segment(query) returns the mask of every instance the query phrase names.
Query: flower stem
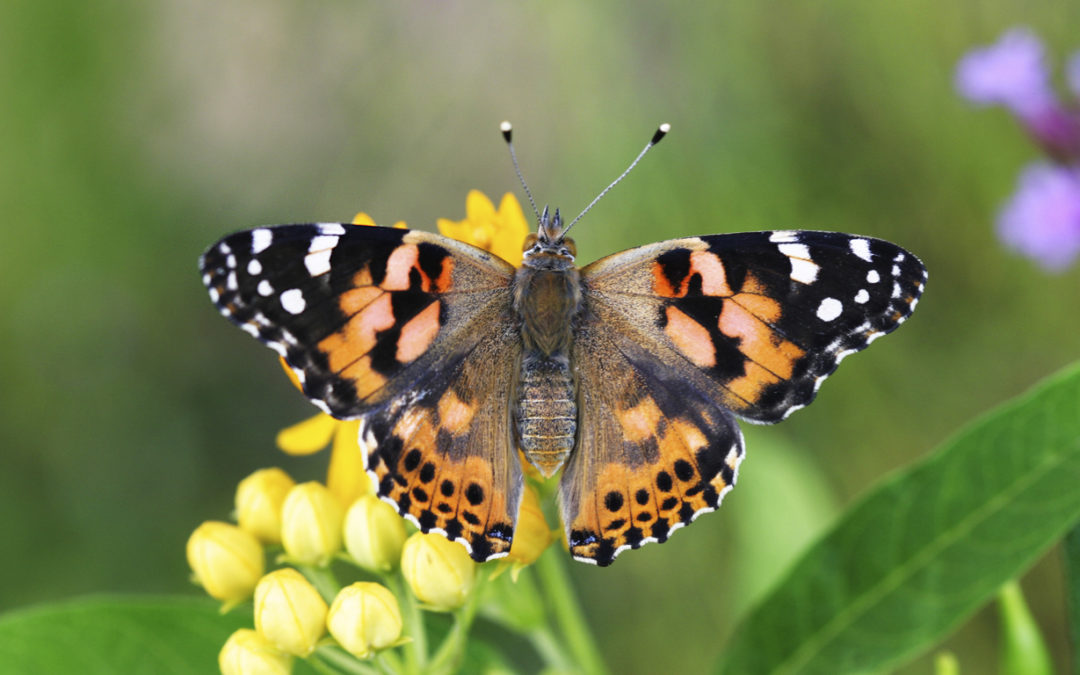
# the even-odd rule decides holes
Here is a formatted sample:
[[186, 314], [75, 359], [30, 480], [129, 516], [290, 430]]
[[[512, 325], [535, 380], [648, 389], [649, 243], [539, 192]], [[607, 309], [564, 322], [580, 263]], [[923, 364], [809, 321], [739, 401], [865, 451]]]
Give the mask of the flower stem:
[[427, 667], [427, 640], [424, 619], [417, 600], [413, 594], [405, 587], [399, 574], [388, 573], [381, 576], [384, 582], [396, 596], [405, 613], [404, 620], [408, 629], [407, 636], [412, 639], [404, 646], [405, 664], [404, 673], [418, 673], [425, 672]]
[[306, 661], [321, 673], [342, 675], [378, 675], [380, 670], [333, 646], [324, 646], [317, 649]]
[[321, 566], [296, 564], [296, 566], [308, 581], [315, 587], [326, 602], [331, 603], [341, 589], [340, 584], [334, 574], [328, 566], [319, 567]]
[[428, 672], [435, 674], [452, 673], [457, 671], [461, 665], [464, 655], [464, 651], [468, 634], [480, 604], [479, 600], [483, 592], [483, 587], [491, 575], [481, 566], [477, 573], [477, 582], [462, 607], [454, 612], [454, 624], [433, 658]]
[[549, 601], [557, 621], [573, 659], [582, 672], [591, 675], [603, 675], [607, 673], [591, 632], [579, 605], [563, 560], [563, 551], [557, 546], [552, 546], [540, 557], [535, 566], [542, 585], [544, 595]]

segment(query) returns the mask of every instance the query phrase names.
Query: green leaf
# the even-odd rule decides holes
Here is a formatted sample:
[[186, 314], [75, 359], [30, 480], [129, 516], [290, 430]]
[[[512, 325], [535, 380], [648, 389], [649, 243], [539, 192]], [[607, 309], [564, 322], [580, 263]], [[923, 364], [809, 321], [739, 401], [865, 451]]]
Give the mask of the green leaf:
[[736, 630], [720, 663], [721, 673], [828, 673], [885, 670], [920, 653], [989, 600], [1006, 581], [1018, 575], [1080, 518], [1080, 365], [1074, 365], [968, 427], [927, 459], [884, 482], [843, 514], [835, 526], [796, 563], [792, 570]]
[[1080, 675], [1080, 524], [1073, 527], [1065, 537], [1063, 551], [1064, 551], [1067, 595], [1067, 605], [1070, 641], [1072, 652], [1073, 673]]
[[3, 670], [27, 675], [65, 673], [112, 675], [116, 673], [179, 674], [217, 672], [217, 654], [233, 630], [252, 624], [251, 613], [238, 610], [222, 616], [218, 610], [220, 605], [208, 599], [176, 597], [91, 597], [52, 605], [33, 607], [0, 615], [0, 662]]

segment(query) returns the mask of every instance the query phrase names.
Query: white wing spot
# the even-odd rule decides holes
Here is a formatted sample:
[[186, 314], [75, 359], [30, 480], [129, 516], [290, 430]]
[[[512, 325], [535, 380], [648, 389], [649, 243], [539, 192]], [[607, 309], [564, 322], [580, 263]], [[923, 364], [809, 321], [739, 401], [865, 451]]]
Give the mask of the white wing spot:
[[769, 242], [780, 243], [784, 243], [797, 242], [798, 238], [798, 232], [787, 230], [776, 231], [771, 234], [769, 238]]
[[817, 316], [820, 320], [828, 322], [833, 320], [841, 315], [843, 308], [843, 304], [835, 298], [829, 298], [823, 299], [817, 310]]
[[333, 249], [329, 248], [324, 250], [309, 254], [305, 257], [304, 261], [310, 275], [314, 277], [324, 274], [330, 271], [330, 259]]
[[272, 295], [274, 291], [272, 285], [268, 281], [264, 279], [258, 284], [257, 288], [257, 292], [264, 297]]
[[226, 288], [230, 291], [234, 291], [238, 290], [238, 284], [237, 277], [235, 271], [230, 271], [226, 279]]
[[326, 235], [339, 236], [345, 234], [345, 228], [339, 223], [319, 223], [317, 225], [321, 234]]
[[248, 273], [253, 276], [256, 276], [262, 273], [262, 265], [257, 259], [253, 259], [249, 261], [247, 268]]
[[870, 296], [868, 292], [864, 289], [860, 289], [856, 295], [854, 299], [856, 303], [863, 304], [869, 300]]
[[226, 259], [226, 266], [230, 269], [235, 269], [237, 264], [236, 258], [234, 254], [229, 254]]
[[875, 270], [870, 270], [867, 274], [866, 278], [867, 282], [872, 284], [880, 282], [880, 274]]
[[217, 303], [220, 298], [220, 294], [216, 287], [211, 287], [207, 290], [209, 290], [209, 295], [213, 303]]
[[901, 271], [898, 265], [894, 265], [891, 270], [891, 272], [894, 277], [898, 277], [901, 275]]
[[898, 263], [903, 261], [905, 258], [905, 256], [903, 252], [899, 253], [895, 256], [894, 261]]
[[303, 312], [306, 306], [306, 302], [301, 291], [295, 288], [283, 292], [280, 297], [282, 307], [288, 312], [295, 315]]
[[339, 237], [330, 235], [320, 235], [320, 236], [313, 237], [309, 245], [309, 252], [313, 253], [334, 248], [338, 244]]
[[804, 244], [792, 243], [781, 243], [778, 247], [781, 253], [790, 258], [801, 258], [807, 260], [812, 260], [808, 247]]
[[820, 268], [818, 265], [808, 260], [804, 260], [799, 258], [790, 258], [791, 268], [790, 279], [809, 285], [816, 281], [818, 272]]
[[220, 253], [224, 255], [228, 255], [232, 252], [230, 247], [224, 242], [221, 242], [218, 248]]
[[894, 281], [893, 289], [892, 294], [892, 298], [899, 298], [901, 295], [901, 287], [899, 283]]
[[869, 241], [858, 237], [857, 239], [852, 239], [849, 243], [849, 247], [852, 253], [858, 257], [868, 262], [872, 261], [870, 250]]
[[269, 247], [273, 240], [273, 235], [272, 231], [266, 228], [259, 228], [251, 231], [252, 243], [251, 254], [257, 254], [263, 251]]

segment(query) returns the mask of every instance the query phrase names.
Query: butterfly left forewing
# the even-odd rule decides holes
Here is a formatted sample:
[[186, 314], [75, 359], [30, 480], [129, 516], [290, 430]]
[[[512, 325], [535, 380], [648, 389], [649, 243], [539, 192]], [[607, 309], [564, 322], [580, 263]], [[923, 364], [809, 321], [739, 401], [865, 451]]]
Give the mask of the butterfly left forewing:
[[230, 235], [207, 250], [201, 261], [203, 279], [216, 306], [227, 318], [282, 355], [301, 381], [305, 395], [327, 412], [341, 419], [360, 419], [365, 465], [380, 495], [425, 532], [439, 532], [465, 545], [477, 561], [503, 556], [509, 551], [523, 483], [510, 428], [511, 388], [516, 377], [520, 340], [511, 312], [510, 284], [515, 268], [485, 251], [439, 235], [417, 231], [331, 223], [260, 228]]

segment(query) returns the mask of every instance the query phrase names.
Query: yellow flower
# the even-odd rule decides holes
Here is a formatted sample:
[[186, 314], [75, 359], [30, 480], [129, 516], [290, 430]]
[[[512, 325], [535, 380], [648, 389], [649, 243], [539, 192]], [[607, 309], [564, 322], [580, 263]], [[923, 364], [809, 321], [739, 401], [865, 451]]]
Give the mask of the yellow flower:
[[[320, 451], [333, 441], [326, 484], [344, 509], [358, 497], [372, 492], [371, 482], [364, 470], [362, 453], [367, 451], [359, 445], [359, 421], [340, 421], [322, 413], [280, 431], [275, 442], [281, 450], [292, 455], [307, 455]], [[282, 360], [282, 364], [291, 376], [291, 371]]]
[[289, 675], [292, 671], [292, 655], [281, 651], [271, 643], [252, 629], [239, 629], [229, 637], [219, 654], [219, 667], [223, 675]]
[[441, 218], [436, 221], [440, 233], [491, 252], [516, 266], [521, 264], [523, 243], [529, 232], [529, 226], [518, 200], [509, 192], [504, 195], [497, 211], [489, 197], [477, 190], [472, 190], [467, 194], [466, 207], [466, 218], [460, 222]]
[[259, 578], [263, 575], [265, 564], [263, 549], [254, 535], [232, 524], [218, 521], [207, 521], [194, 530], [187, 543], [187, 559], [196, 580], [210, 596], [225, 603], [225, 609], [249, 597]]
[[531, 485], [526, 484], [510, 551], [506, 559], [511, 563], [511, 577], [516, 581], [521, 569], [534, 563], [552, 542], [553, 538], [551, 529], [544, 517], [536, 490]]
[[[357, 225], [376, 226], [376, 224], [370, 215], [364, 212], [358, 212], [351, 223]], [[397, 221], [392, 227], [396, 229], [407, 229], [407, 224], [403, 221]]]
[[400, 609], [395, 596], [386, 588], [376, 583], [356, 582], [342, 589], [331, 605], [327, 618], [328, 631], [342, 647], [359, 658], [368, 658], [375, 651], [399, 644], [403, 625]]
[[256, 471], [240, 482], [236, 492], [235, 503], [237, 520], [240, 527], [254, 535], [264, 543], [281, 543], [281, 509], [286, 496], [295, 483], [289, 475], [279, 468], [269, 468]]
[[255, 627], [259, 634], [283, 651], [300, 656], [307, 656], [314, 650], [324, 633], [328, 608], [318, 591], [294, 568], [282, 568], [264, 576], [255, 588], [254, 617]]
[[305, 564], [326, 565], [342, 546], [342, 528], [344, 513], [339, 503], [326, 486], [313, 481], [294, 486], [287, 495], [282, 508], [282, 520], [281, 541], [286, 554], [293, 561]]
[[373, 495], [364, 495], [355, 501], [346, 514], [344, 526], [344, 541], [346, 550], [356, 563], [368, 570], [378, 572], [388, 572], [399, 565], [403, 546], [406, 536], [404, 521], [394, 508]]
[[448, 611], [461, 607], [474, 586], [477, 564], [471, 559], [463, 546], [448, 540], [443, 535], [415, 533], [405, 543], [402, 556], [402, 573], [416, 597], [433, 611]]

